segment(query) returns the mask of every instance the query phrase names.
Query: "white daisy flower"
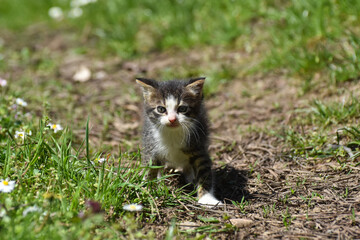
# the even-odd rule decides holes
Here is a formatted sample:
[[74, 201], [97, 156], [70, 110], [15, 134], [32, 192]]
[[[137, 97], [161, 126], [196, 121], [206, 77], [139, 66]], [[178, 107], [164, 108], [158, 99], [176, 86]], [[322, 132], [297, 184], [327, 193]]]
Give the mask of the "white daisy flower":
[[2, 179], [0, 182], [0, 192], [8, 193], [14, 190], [15, 186], [15, 181], [9, 181], [8, 179], [4, 180]]
[[87, 4], [97, 2], [97, 0], [72, 0], [70, 4], [72, 8], [73, 7], [74, 8], [75, 7], [79, 7], [87, 5]]
[[54, 133], [58, 133], [56, 132], [63, 130], [63, 127], [59, 124], [54, 124], [50, 123], [46, 126], [50, 127], [50, 129], [54, 130]]
[[0, 218], [3, 218], [7, 216], [6, 214], [6, 210], [3, 208], [1, 208], [0, 211]]
[[15, 133], [14, 137], [17, 138], [21, 138], [23, 141], [25, 137], [25, 135], [30, 136], [32, 135], [32, 131], [30, 130], [27, 131], [27, 132], [23, 130], [19, 131], [15, 131]]
[[53, 19], [58, 20], [56, 21], [61, 21], [63, 19], [64, 15], [63, 10], [59, 7], [54, 6], [56, 7], [51, 7], [48, 12], [48, 15]]
[[106, 161], [106, 158], [97, 158], [94, 160], [95, 162], [100, 164]]
[[16, 131], [14, 137], [16, 138], [20, 138], [24, 140], [26, 133], [25, 135], [25, 131]]
[[82, 16], [83, 12], [83, 11], [80, 7], [77, 7], [73, 8], [69, 11], [68, 16], [68, 17], [73, 18], [77, 18], [81, 16]]
[[26, 107], [27, 106], [27, 102], [26, 102], [22, 99], [21, 98], [17, 98], [16, 100], [16, 104], [21, 106]]
[[25, 216], [29, 213], [34, 212], [41, 212], [41, 208], [37, 207], [39, 206], [34, 205], [34, 206], [27, 207], [23, 212], [23, 216]]
[[3, 79], [0, 77], [0, 85], [1, 87], [5, 87], [7, 84], [7, 80]]
[[126, 204], [128, 205], [124, 205], [123, 208], [124, 210], [133, 212], [136, 211], [141, 211], [143, 208], [143, 206], [138, 204]]

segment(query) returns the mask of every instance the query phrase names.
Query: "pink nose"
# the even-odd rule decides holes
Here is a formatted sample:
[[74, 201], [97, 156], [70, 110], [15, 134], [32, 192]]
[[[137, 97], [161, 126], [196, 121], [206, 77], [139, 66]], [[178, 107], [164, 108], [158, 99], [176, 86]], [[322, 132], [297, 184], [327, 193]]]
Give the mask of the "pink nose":
[[168, 118], [169, 122], [172, 123], [176, 122], [176, 118]]

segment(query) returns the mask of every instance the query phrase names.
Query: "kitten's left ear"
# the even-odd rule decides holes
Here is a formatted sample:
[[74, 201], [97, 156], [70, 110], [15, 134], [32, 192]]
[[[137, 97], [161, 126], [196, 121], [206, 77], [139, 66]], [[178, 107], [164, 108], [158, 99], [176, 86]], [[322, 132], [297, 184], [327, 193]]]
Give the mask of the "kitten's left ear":
[[141, 78], [136, 78], [136, 82], [145, 89], [151, 89], [156, 88], [158, 87], [158, 83], [154, 80], [153, 79]]
[[190, 79], [186, 87], [190, 92], [197, 96], [202, 96], [202, 91], [205, 80], [205, 77], [199, 77], [201, 78], [196, 78]]
[[136, 82], [140, 85], [143, 91], [143, 96], [145, 101], [147, 102], [151, 102], [157, 94], [158, 82], [152, 79], [140, 78], [136, 78]]

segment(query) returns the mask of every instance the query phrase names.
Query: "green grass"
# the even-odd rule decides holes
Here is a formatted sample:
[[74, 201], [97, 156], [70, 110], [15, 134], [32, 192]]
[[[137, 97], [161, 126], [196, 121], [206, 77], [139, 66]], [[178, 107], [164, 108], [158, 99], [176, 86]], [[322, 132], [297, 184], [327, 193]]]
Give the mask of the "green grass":
[[338, 126], [352, 125], [356, 123], [359, 118], [360, 114], [360, 102], [358, 97], [352, 96], [347, 98], [343, 95], [342, 99], [334, 101], [325, 101], [318, 99], [313, 100], [309, 102], [309, 106], [304, 108], [294, 110], [297, 116], [293, 121], [294, 124], [301, 125], [309, 125], [318, 127], [321, 130], [326, 130]]
[[[128, 58], [155, 51], [162, 51], [168, 49], [182, 49], [195, 48], [207, 45], [223, 46], [242, 51], [265, 51], [265, 58], [258, 60], [261, 64], [256, 67], [257, 71], [267, 71], [271, 69], [285, 68], [309, 82], [316, 81], [316, 74], [320, 74], [322, 78], [336, 84], [350, 80], [357, 79], [359, 70], [360, 29], [358, 28], [360, 5], [359, 1], [332, 1], [328, 0], [314, 1], [310, 0], [300, 1], [265, 1], [261, 0], [231, 1], [166, 1], [156, 2], [149, 0], [139, 2], [110, 0], [106, 1], [99, 1], [82, 6], [83, 15], [75, 19], [67, 17], [68, 13], [71, 9], [70, 1], [38, 1], [4, 0], [0, 9], [2, 13], [0, 19], [0, 26], [12, 29], [20, 29], [37, 22], [43, 22], [53, 28], [71, 28], [86, 32], [91, 38], [95, 38], [105, 55], [111, 55], [115, 54], [124, 58]], [[52, 6], [61, 6], [64, 13], [64, 19], [59, 22], [52, 20], [48, 15], [48, 9]]]
[[[16, 181], [15, 189], [10, 193], [0, 192], [0, 239], [90, 239], [120, 239], [156, 239], [155, 233], [151, 230], [142, 229], [142, 224], [158, 223], [165, 216], [162, 209], [172, 209], [173, 213], [184, 211], [180, 205], [195, 202], [192, 196], [195, 192], [190, 193], [184, 192], [182, 188], [168, 186], [167, 179], [172, 175], [166, 175], [161, 178], [150, 181], [143, 180], [150, 167], [141, 166], [141, 156], [139, 152], [120, 152], [117, 156], [97, 151], [89, 142], [89, 122], [85, 127], [85, 139], [81, 142], [76, 142], [69, 126], [55, 133], [48, 125], [53, 122], [45, 115], [39, 119], [27, 110], [32, 107], [30, 102], [27, 106], [20, 106], [17, 102], [16, 94], [5, 87], [1, 95], [0, 109], [1, 113], [0, 122], [0, 178], [10, 181]], [[197, 227], [190, 231], [173, 231], [178, 219], [174, 218], [175, 223], [169, 227], [169, 231], [172, 236], [191, 236], [195, 234], [210, 234], [234, 231], [234, 227], [229, 224], [225, 225], [216, 218], [203, 216], [200, 220], [211, 225]], [[142, 211], [132, 213], [124, 211], [123, 206], [130, 203], [143, 205]], [[18, 136], [17, 131], [24, 131], [24, 138]], [[34, 210], [25, 214], [30, 209]], [[102, 158], [104, 162], [98, 160]]]
[[359, 36], [360, 30], [356, 27], [359, 20], [360, 3], [356, 1], [343, 1], [336, 3], [327, 0], [317, 1], [290, 1], [284, 4], [280, 4], [276, 1], [241, 1], [237, 2], [223, 1], [165, 1], [155, 4], [150, 0], [137, 4], [127, 1], [108, 1], [108, 4], [93, 4], [85, 13], [95, 17], [87, 18], [83, 25], [89, 26], [99, 38], [106, 41], [101, 41], [109, 51], [114, 52], [121, 56], [128, 57], [156, 50], [165, 50], [169, 48], [183, 49], [206, 45], [212, 45], [234, 47], [244, 51], [246, 47], [245, 43], [265, 45], [270, 50], [259, 68], [265, 69], [282, 68], [287, 68], [294, 74], [311, 79], [319, 72], [332, 82], [337, 83], [358, 78], [360, 40]]
[[44, 0], [36, 1], [28, 1], [17, 0], [13, 1], [2, 1], [0, 8], [1, 15], [0, 16], [0, 26], [16, 30], [20, 29], [24, 29], [26, 27], [35, 23], [46, 21], [48, 20], [48, 9], [52, 6], [55, 1], [48, 1]]
[[[314, 157], [322, 158], [327, 157], [342, 157], [349, 158], [349, 154], [341, 147], [348, 147], [353, 150], [351, 159], [355, 159], [360, 153], [359, 149], [360, 143], [360, 127], [357, 122], [360, 116], [360, 103], [358, 97], [353, 96], [345, 102], [345, 98], [341, 101], [325, 103], [319, 100], [312, 101], [310, 108], [302, 109], [297, 111], [298, 115], [292, 122], [292, 126], [299, 126], [296, 130], [292, 128], [285, 128], [280, 136], [291, 148], [291, 152], [297, 155], [304, 156], [305, 158]], [[333, 147], [329, 147], [329, 143], [333, 145]]]
[[[71, 131], [67, 129], [55, 133], [47, 126], [50, 121], [46, 116], [39, 120], [38, 124], [30, 122], [25, 115], [26, 108], [18, 105], [15, 109], [15, 99], [7, 92], [0, 103], [1, 116], [0, 153], [0, 175], [2, 179], [7, 179], [16, 181], [15, 189], [10, 193], [0, 193], [1, 213], [0, 237], [4, 239], [32, 239], [43, 238], [62, 239], [92, 239], [92, 234], [96, 233], [98, 238], [109, 238], [114, 239], [130, 237], [134, 234], [146, 234], [139, 231], [140, 225], [136, 222], [143, 221], [152, 222], [160, 215], [158, 207], [176, 207], [179, 201], [193, 201], [189, 196], [180, 189], [174, 190], [169, 188], [163, 181], [168, 175], [159, 180], [143, 181], [144, 176], [148, 170], [140, 165], [140, 156], [138, 152], [121, 154], [117, 157], [93, 152], [88, 139], [89, 130], [86, 126], [86, 137], [80, 147], [74, 147]], [[137, 214], [125, 214], [122, 206], [129, 203], [143, 204], [144, 210]], [[107, 212], [111, 209], [115, 213], [108, 217], [114, 220], [109, 222], [104, 220], [103, 211]], [[35, 205], [40, 209], [35, 212], [31, 212], [24, 216], [24, 210]], [[16, 137], [15, 132], [23, 130], [27, 133], [24, 138]], [[116, 219], [122, 217], [126, 223], [116, 223]], [[102, 163], [96, 160], [102, 157], [107, 159]], [[101, 205], [101, 212], [92, 205]], [[160, 205], [154, 201], [162, 201]], [[150, 230], [148, 237], [152, 236]]]
[[318, 100], [315, 100], [312, 105], [313, 105], [311, 113], [311, 117], [313, 117], [313, 121], [318, 121], [324, 126], [331, 124], [340, 124], [349, 122], [353, 121], [360, 116], [360, 102], [358, 98], [352, 97], [351, 101], [343, 102], [336, 102], [329, 104], [325, 104]]
[[274, 48], [264, 63], [266, 67], [277, 68], [280, 66], [286, 68], [305, 79], [313, 79], [315, 73], [323, 74], [325, 78], [329, 78], [334, 83], [338, 83], [358, 78], [359, 63], [359, 29], [355, 26], [359, 18], [357, 12], [360, 8], [360, 4], [355, 1], [342, 1], [337, 3], [330, 1], [323, 0], [321, 1], [290, 1], [282, 7], [268, 10], [267, 18], [273, 20], [274, 25], [270, 27], [270, 31]]
[[[344, 162], [348, 162], [352, 166], [357, 166], [358, 164], [355, 160], [360, 154], [360, 142], [356, 136], [360, 130], [359, 126], [350, 126], [352, 127], [340, 128], [338, 133], [335, 134], [328, 131], [318, 132], [314, 131], [314, 132], [307, 131], [302, 133], [289, 129], [281, 136], [289, 148], [289, 152], [287, 154], [290, 159], [298, 158], [306, 160], [310, 159], [314, 160], [315, 159], [322, 161], [321, 159], [337, 159]], [[350, 149], [353, 156], [350, 155], [344, 148]]]

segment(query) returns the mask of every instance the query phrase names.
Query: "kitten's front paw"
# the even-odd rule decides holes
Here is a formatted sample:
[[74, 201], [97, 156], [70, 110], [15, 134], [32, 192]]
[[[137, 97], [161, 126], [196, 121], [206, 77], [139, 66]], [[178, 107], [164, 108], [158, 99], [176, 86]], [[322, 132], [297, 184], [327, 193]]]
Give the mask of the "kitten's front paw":
[[206, 207], [212, 208], [213, 207], [223, 205], [223, 203], [217, 199], [210, 193], [207, 193], [201, 197], [198, 201], [199, 204], [206, 205]]

